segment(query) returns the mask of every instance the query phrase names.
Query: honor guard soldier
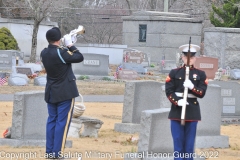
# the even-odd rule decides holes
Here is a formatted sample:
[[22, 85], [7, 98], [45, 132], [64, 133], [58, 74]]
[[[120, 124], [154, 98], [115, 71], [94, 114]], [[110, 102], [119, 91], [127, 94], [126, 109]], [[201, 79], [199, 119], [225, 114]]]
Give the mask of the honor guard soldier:
[[[201, 119], [200, 107], [197, 98], [203, 98], [206, 92], [207, 88], [208, 80], [204, 71], [194, 68], [194, 64], [196, 60], [195, 53], [201, 48], [198, 46], [190, 43], [185, 45], [180, 46], [179, 48], [182, 53], [182, 59], [184, 64], [181, 68], [172, 69], [166, 79], [165, 88], [166, 95], [171, 103], [171, 109], [169, 113], [170, 124], [174, 147], [174, 160], [193, 160], [194, 146], [195, 138], [196, 136], [197, 124]], [[185, 70], [187, 62], [187, 54], [189, 54], [189, 79], [185, 80]], [[185, 116], [185, 125], [181, 125], [181, 116], [182, 108], [185, 104], [186, 109]], [[188, 88], [187, 101], [183, 99], [184, 95], [184, 90], [186, 87]]]
[[66, 139], [72, 115], [74, 103], [74, 98], [80, 96], [76, 84], [76, 79], [71, 66], [72, 63], [81, 63], [84, 59], [83, 55], [79, 51], [73, 44], [71, 35], [66, 35], [63, 37], [66, 48], [60, 47], [61, 37], [61, 33], [58, 27], [54, 27], [46, 32], [46, 38], [49, 44], [47, 48], [43, 49], [41, 53], [41, 59], [46, 71], [47, 75], [47, 81], [45, 91], [45, 101], [47, 102], [48, 112], [48, 117], [46, 127], [46, 154], [48, 158], [62, 158], [61, 155], [63, 155]]

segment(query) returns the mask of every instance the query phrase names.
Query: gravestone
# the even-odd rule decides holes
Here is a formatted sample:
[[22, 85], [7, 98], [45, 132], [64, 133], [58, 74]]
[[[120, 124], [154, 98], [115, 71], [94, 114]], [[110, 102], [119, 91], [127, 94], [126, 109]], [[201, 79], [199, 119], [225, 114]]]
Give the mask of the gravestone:
[[90, 53], [86, 54], [83, 54], [84, 58], [84, 61], [80, 63], [73, 63], [72, 65], [73, 71], [75, 75], [91, 75], [104, 76], [108, 76], [109, 66], [109, 56], [107, 55], [95, 54]]
[[216, 71], [217, 73], [218, 67], [218, 60], [217, 58], [207, 57], [197, 57], [194, 65], [195, 67], [195, 68], [205, 71], [206, 75], [209, 79], [214, 79], [215, 75]]
[[164, 84], [154, 81], [127, 81], [125, 87], [124, 99], [123, 110], [122, 119], [122, 123], [116, 123], [114, 127], [114, 130], [119, 132], [132, 133], [139, 132], [140, 126], [141, 112], [144, 110], [156, 109], [160, 108], [161, 101], [160, 97], [161, 91], [161, 86]]
[[139, 78], [139, 77], [136, 71], [124, 69], [120, 70], [119, 70], [117, 75], [117, 79], [128, 80], [135, 80]]
[[229, 146], [229, 140], [228, 136], [221, 135], [221, 120], [222, 108], [221, 101], [222, 103], [221, 92], [221, 88], [218, 84], [214, 83], [215, 81], [211, 81], [208, 86], [207, 91], [205, 95], [202, 99], [198, 97], [198, 101], [200, 105], [201, 113], [201, 120], [198, 124], [197, 131], [197, 135], [195, 144], [197, 148], [212, 148], [210, 147], [219, 148], [228, 148]]
[[[26, 92], [18, 92], [14, 94], [14, 100], [12, 118], [11, 135], [11, 139], [0, 139], [0, 144], [3, 145], [8, 145], [16, 147], [23, 146], [39, 146], [44, 147], [46, 144], [46, 123], [48, 115], [46, 102], [44, 100], [44, 91], [28, 91]], [[66, 146], [71, 147], [71, 141], [67, 141]]]
[[126, 49], [125, 51], [124, 49], [123, 58], [123, 62], [128, 63], [133, 63], [142, 64], [142, 66], [149, 66], [150, 60], [150, 59], [149, 55], [141, 51], [130, 49]]
[[[139, 135], [138, 149], [138, 153], [135, 153], [135, 157], [143, 155], [141, 159], [146, 160], [172, 160], [174, 159], [173, 154], [173, 142], [171, 134], [170, 125], [170, 121], [168, 118], [170, 108], [163, 108], [159, 109], [149, 110], [142, 111], [141, 118], [141, 127]], [[194, 160], [205, 160], [205, 158], [200, 156], [196, 154], [194, 154]], [[125, 160], [135, 159], [133, 158], [125, 158]]]
[[18, 59], [18, 64], [20, 65], [24, 64], [23, 58], [24, 56], [23, 52], [21, 52], [13, 50], [0, 50], [0, 69], [3, 70], [11, 70], [12, 68], [12, 66], [16, 66], [16, 59], [18, 56], [19, 61]]
[[173, 69], [177, 68], [176, 63], [176, 61], [172, 60], [165, 60], [163, 61], [162, 61], [161, 65], [160, 69], [161, 68], [160, 72], [163, 73], [168, 73]]
[[162, 108], [170, 108], [171, 107], [171, 103], [167, 97], [165, 91], [165, 85], [163, 85], [161, 86], [160, 99], [161, 99], [160, 106]]
[[29, 82], [29, 78], [24, 74], [11, 74], [9, 78], [8, 79], [8, 85], [11, 86], [23, 86], [28, 84]]
[[19, 66], [13, 66], [12, 69], [12, 73], [14, 74], [18, 73], [19, 74], [24, 74], [28, 76], [35, 74], [34, 73], [33, 69], [31, 68], [33, 67]]
[[21, 66], [32, 68], [33, 72], [38, 72], [42, 71], [42, 66], [40, 64], [30, 63], [26, 63]]
[[221, 112], [222, 122], [225, 123], [240, 123], [240, 94], [239, 96], [240, 85], [238, 82], [234, 81], [211, 81], [210, 84], [215, 84], [221, 86], [221, 94], [220, 105], [222, 109]]
[[11, 69], [12, 65], [12, 55], [8, 53], [10, 52], [5, 51], [1, 50], [3, 51], [0, 51], [0, 69]]
[[34, 80], [34, 85], [37, 86], [45, 86], [47, 82], [46, 77], [47, 76], [37, 76], [39, 77], [35, 77]]
[[132, 63], [127, 63], [123, 62], [122, 67], [123, 65], [123, 69], [132, 70], [133, 70], [140, 74], [144, 74], [147, 73], [147, 69], [145, 68], [144, 67], [142, 64]]
[[235, 80], [239, 80], [240, 78], [240, 69], [232, 69], [230, 72], [230, 78]]

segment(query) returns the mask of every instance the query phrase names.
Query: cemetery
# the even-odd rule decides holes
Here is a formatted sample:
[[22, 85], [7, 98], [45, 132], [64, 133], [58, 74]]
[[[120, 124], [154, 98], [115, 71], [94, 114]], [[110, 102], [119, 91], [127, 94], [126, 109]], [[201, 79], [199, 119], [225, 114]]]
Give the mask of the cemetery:
[[[178, 47], [192, 35], [193, 44], [201, 44], [202, 21], [191, 17], [187, 14], [168, 13], [147, 11], [141, 11], [123, 17], [123, 45], [115, 45], [109, 46], [102, 44], [84, 45], [76, 43], [77, 48], [83, 53], [84, 62], [72, 64], [73, 72], [77, 78], [76, 83], [81, 95], [77, 97], [66, 143], [65, 157], [69, 159], [79, 159], [79, 155], [85, 159], [94, 159], [159, 160], [173, 160], [173, 144], [170, 129], [170, 122], [168, 118], [171, 104], [165, 93], [165, 79], [171, 70], [179, 66]], [[236, 41], [240, 36], [238, 29], [214, 28], [204, 28], [204, 54], [198, 52], [195, 68], [205, 71], [209, 81], [208, 87], [205, 97], [199, 100], [202, 118], [198, 125], [195, 143], [196, 156], [194, 160], [201, 160], [218, 158], [220, 160], [240, 158], [240, 99], [239, 95], [240, 83], [240, 66], [233, 54], [239, 51], [240, 46]], [[5, 159], [16, 158], [20, 152], [23, 160], [27, 155], [29, 159], [44, 158], [46, 139], [46, 121], [48, 114], [44, 94], [47, 74], [41, 62], [29, 63], [29, 51], [25, 50], [0, 50], [0, 96], [11, 96], [7, 100], [1, 99], [0, 108], [0, 132], [4, 134], [0, 141], [0, 153]], [[151, 41], [147, 40], [143, 45], [144, 39], [138, 39], [140, 29], [143, 21], [148, 27], [146, 35]], [[102, 102], [92, 99], [86, 103], [83, 98], [88, 95], [97, 96], [105, 95], [109, 99]], [[40, 31], [43, 32], [57, 24], [44, 22]], [[107, 96], [122, 96], [121, 103], [113, 98]], [[0, 20], [0, 27], [9, 22], [4, 19]], [[182, 32], [188, 26], [190, 30]], [[12, 27], [16, 28], [17, 24], [13, 23]], [[43, 42], [43, 37], [39, 40]], [[20, 39], [19, 35], [15, 37]]]

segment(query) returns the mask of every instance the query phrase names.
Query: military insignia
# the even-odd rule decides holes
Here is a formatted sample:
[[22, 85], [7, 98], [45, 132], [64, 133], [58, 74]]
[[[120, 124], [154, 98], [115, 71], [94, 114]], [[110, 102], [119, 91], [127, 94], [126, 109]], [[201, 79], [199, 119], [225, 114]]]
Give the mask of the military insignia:
[[74, 54], [70, 51], [66, 51], [71, 55], [72, 55]]
[[197, 78], [197, 74], [193, 74], [193, 78], [196, 79]]
[[208, 78], [206, 78], [205, 83], [207, 86], [208, 84]]
[[171, 78], [168, 76], [167, 76], [165, 81], [167, 82], [171, 81]]

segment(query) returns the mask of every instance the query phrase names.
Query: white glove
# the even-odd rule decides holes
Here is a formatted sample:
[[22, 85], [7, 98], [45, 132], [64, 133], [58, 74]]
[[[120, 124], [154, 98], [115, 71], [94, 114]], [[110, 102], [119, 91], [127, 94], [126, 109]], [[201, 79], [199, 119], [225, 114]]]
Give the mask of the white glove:
[[71, 46], [73, 44], [72, 41], [71, 35], [67, 34], [62, 38], [64, 38], [64, 42], [65, 46]]
[[185, 80], [184, 84], [182, 85], [185, 87], [189, 88], [191, 91], [194, 87], [193, 83], [189, 80]]
[[75, 34], [71, 36], [72, 43], [76, 43], [77, 39], [77, 34]]
[[[180, 99], [179, 101], [178, 99], [178, 106], [183, 106], [185, 104], [184, 99]], [[189, 104], [186, 100], [186, 105], [190, 105]]]

